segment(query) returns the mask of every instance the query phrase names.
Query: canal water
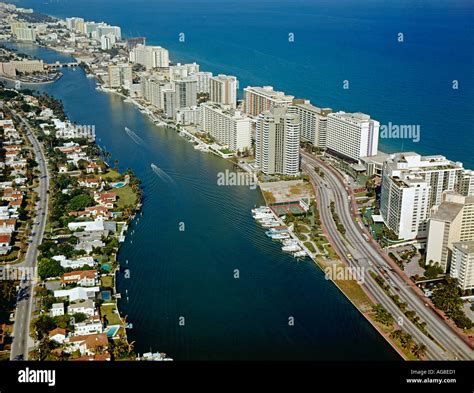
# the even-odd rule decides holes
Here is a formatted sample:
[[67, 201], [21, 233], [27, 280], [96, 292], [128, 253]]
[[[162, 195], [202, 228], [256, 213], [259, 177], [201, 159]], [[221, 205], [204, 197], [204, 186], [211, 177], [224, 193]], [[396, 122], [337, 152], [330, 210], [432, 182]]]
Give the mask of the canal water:
[[[95, 80], [86, 77], [82, 70], [63, 69], [64, 76], [56, 83], [38, 88], [62, 100], [68, 117], [74, 122], [95, 126], [99, 144], [112, 154], [111, 161], [118, 160], [121, 171], [129, 167], [141, 178], [144, 192], [143, 214], [137, 216], [118, 255], [121, 265], [130, 269], [130, 279], [119, 276], [118, 289], [122, 295], [120, 310], [134, 326], [128, 335], [138, 353], [161, 350], [177, 360], [260, 360], [264, 359], [325, 360], [392, 360], [400, 358], [339, 291], [309, 259], [299, 262], [280, 251], [281, 244], [269, 240], [251, 218], [250, 209], [263, 203], [259, 192], [245, 187], [218, 186], [217, 174], [232, 169], [231, 164], [215, 156], [197, 151], [173, 130], [155, 126], [136, 107], [117, 96], [97, 91]], [[22, 45], [19, 50], [50, 62], [69, 59], [48, 49]], [[159, 176], [152, 168], [152, 163], [161, 169]], [[125, 133], [125, 126], [139, 137]], [[289, 324], [289, 318], [294, 318], [294, 325]]]

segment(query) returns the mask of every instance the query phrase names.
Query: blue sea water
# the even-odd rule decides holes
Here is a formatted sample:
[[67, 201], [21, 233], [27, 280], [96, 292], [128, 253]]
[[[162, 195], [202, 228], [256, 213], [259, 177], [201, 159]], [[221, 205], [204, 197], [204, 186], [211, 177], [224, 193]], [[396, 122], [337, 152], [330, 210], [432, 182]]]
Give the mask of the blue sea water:
[[[43, 89], [63, 100], [68, 116], [80, 124], [94, 124], [102, 145], [118, 160], [122, 169], [129, 167], [142, 179], [145, 196], [143, 214], [134, 221], [129, 235], [119, 254], [121, 265], [130, 269], [131, 279], [120, 279], [121, 309], [135, 328], [128, 333], [138, 352], [161, 349], [176, 359], [318, 359], [322, 360], [397, 359], [396, 354], [313, 264], [308, 261], [299, 264], [281, 252], [278, 244], [268, 240], [249, 214], [250, 208], [263, 202], [257, 191], [242, 187], [219, 187], [216, 183], [216, 174], [231, 168], [230, 163], [199, 152], [173, 132], [157, 128], [134, 107], [115, 96], [97, 92], [94, 81], [85, 77], [82, 71], [65, 69], [63, 78]], [[384, 123], [421, 124], [422, 138], [419, 144], [390, 140], [383, 143], [385, 150], [408, 149], [430, 154], [441, 153], [474, 167], [472, 155], [473, 137], [473, 39], [472, 8], [469, 2], [444, 3], [412, 2], [383, 3], [346, 1], [335, 4], [328, 1], [163, 1], [87, 0], [45, 2], [26, 0], [17, 4], [61, 17], [76, 16], [118, 24], [128, 36], [145, 35], [151, 44], [160, 44], [170, 49], [173, 61], [195, 61], [209, 71], [238, 75], [241, 85], [272, 85], [296, 96], [309, 98], [317, 105], [352, 111], [364, 111]], [[52, 51], [23, 47], [25, 51], [49, 61], [63, 58]], [[151, 170], [153, 162], [174, 181], [166, 181]], [[123, 127], [132, 129], [143, 141], [130, 139]], [[453, 78], [459, 80], [459, 90], [450, 89]], [[350, 90], [342, 90], [342, 80], [350, 80]], [[397, 43], [398, 32], [404, 32], [405, 43]], [[295, 43], [288, 43], [289, 32], [295, 33]], [[185, 32], [185, 43], [177, 41], [180, 32]], [[295, 326], [287, 326], [290, 315], [295, 318]], [[240, 269], [240, 279], [234, 279], [234, 269]], [[179, 224], [184, 222], [186, 231], [179, 231]], [[184, 317], [185, 325], [179, 325], [180, 317]]]
[[[464, 162], [466, 167], [474, 168], [474, 158], [471, 152], [474, 144], [474, 3], [469, 0], [404, 0], [400, 1], [350, 0], [335, 1], [319, 0], [69, 0], [47, 1], [21, 0], [17, 4], [61, 17], [74, 16], [121, 25], [124, 36], [146, 36], [149, 44], [159, 44], [169, 49], [174, 62], [198, 62], [203, 70], [236, 75], [242, 88], [248, 85], [271, 85], [292, 95], [311, 99], [314, 104], [340, 110], [366, 112], [383, 124], [420, 125], [421, 139], [419, 143], [404, 139], [381, 139], [381, 148], [387, 151], [413, 150], [425, 154], [443, 154], [451, 159]], [[404, 42], [398, 42], [398, 33], [404, 33]], [[349, 89], [343, 89], [343, 80], [349, 81]], [[454, 79], [458, 81], [459, 89], [452, 89]], [[179, 42], [179, 33], [184, 33], [185, 41]], [[294, 34], [294, 43], [288, 40], [290, 32]]]

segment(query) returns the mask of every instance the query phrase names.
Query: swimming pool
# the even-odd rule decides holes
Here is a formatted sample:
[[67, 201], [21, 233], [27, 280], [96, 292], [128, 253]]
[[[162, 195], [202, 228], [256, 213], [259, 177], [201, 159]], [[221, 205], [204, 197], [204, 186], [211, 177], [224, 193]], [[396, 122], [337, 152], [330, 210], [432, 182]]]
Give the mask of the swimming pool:
[[111, 186], [115, 188], [120, 188], [125, 186], [127, 184], [124, 182], [115, 182], [117, 183], [112, 183]]
[[105, 331], [107, 335], [108, 338], [113, 338], [118, 332], [120, 328], [120, 325], [110, 325], [112, 326], [108, 326]]

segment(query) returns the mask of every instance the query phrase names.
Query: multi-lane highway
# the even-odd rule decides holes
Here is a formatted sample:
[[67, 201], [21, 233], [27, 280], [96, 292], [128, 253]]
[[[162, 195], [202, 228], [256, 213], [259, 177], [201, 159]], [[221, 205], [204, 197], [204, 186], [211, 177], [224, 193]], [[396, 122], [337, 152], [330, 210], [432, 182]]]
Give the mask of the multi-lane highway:
[[[31, 144], [40, 171], [38, 188], [35, 190], [38, 194], [38, 200], [31, 230], [32, 235], [30, 236], [28, 249], [23, 262], [16, 266], [29, 269], [31, 272], [35, 272], [38, 252], [37, 248], [41, 243], [43, 238], [47, 216], [48, 206], [48, 199], [49, 177], [47, 164], [42, 146], [37, 139], [27, 121], [13, 110], [10, 110], [17, 121], [22, 123], [26, 134]], [[10, 358], [12, 360], [25, 360], [28, 358], [30, 326], [34, 295], [33, 291], [36, 279], [35, 273], [30, 280], [22, 280], [20, 286], [15, 314], [15, 318], [12, 348]]]
[[[365, 238], [366, 234], [355, 218], [357, 213], [353, 208], [347, 186], [333, 168], [313, 156], [303, 152], [302, 165], [303, 170], [308, 173], [318, 192], [321, 219], [333, 245], [345, 262], [351, 266], [363, 268], [366, 273], [364, 287], [371, 297], [384, 306], [395, 318], [405, 331], [411, 334], [416, 342], [425, 344], [427, 348], [427, 358], [434, 360], [474, 359], [474, 351], [431, 309], [426, 299], [422, 299], [407, 282], [394, 271], [390, 269], [385, 258], [375, 246]], [[395, 292], [426, 324], [426, 329], [436, 342], [420, 331], [399, 309], [367, 272], [371, 270], [379, 275], [382, 270], [387, 278], [387, 282]], [[338, 231], [329, 208], [331, 201], [335, 202], [335, 208], [346, 231], [343, 237]], [[317, 165], [324, 173], [324, 179], [317, 175], [313, 169]]]

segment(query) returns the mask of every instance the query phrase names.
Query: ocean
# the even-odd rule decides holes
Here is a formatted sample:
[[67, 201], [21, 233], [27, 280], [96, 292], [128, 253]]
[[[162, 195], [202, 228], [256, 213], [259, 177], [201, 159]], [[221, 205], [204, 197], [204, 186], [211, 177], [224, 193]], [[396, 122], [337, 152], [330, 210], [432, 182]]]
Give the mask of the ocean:
[[[118, 160], [121, 168], [131, 167], [142, 180], [145, 195], [143, 213], [132, 224], [130, 233], [118, 256], [122, 266], [130, 269], [131, 279], [119, 278], [120, 310], [134, 326], [128, 334], [138, 352], [162, 350], [177, 360], [303, 359], [320, 360], [393, 360], [399, 357], [384, 340], [311, 261], [298, 262], [281, 252], [279, 245], [269, 240], [251, 218], [250, 209], [263, 202], [258, 192], [244, 187], [218, 187], [217, 174], [231, 168], [230, 164], [216, 157], [199, 152], [172, 131], [156, 127], [132, 105], [115, 96], [95, 91], [95, 81], [85, 77], [82, 71], [66, 69], [58, 82], [43, 89], [62, 99], [69, 117], [80, 124], [94, 124], [101, 144]], [[381, 140], [385, 151], [414, 150], [424, 154], [443, 154], [474, 168], [473, 147], [473, 24], [468, 2], [446, 3], [410, 2], [384, 3], [383, 8], [372, 2], [273, 1], [128, 1], [122, 0], [50, 2], [20, 1], [18, 5], [61, 17], [76, 16], [120, 25], [125, 36], [146, 36], [149, 43], [168, 47], [173, 62], [198, 62], [203, 70], [236, 75], [242, 88], [248, 85], [270, 85], [289, 94], [310, 99], [314, 104], [340, 110], [365, 112], [383, 123], [421, 125], [420, 143], [403, 140]], [[23, 50], [49, 61], [63, 57], [47, 50], [31, 48]], [[171, 182], [154, 174], [150, 164], [155, 164], [171, 177]], [[133, 140], [124, 131], [124, 126], [132, 130], [143, 140]], [[452, 90], [452, 80], [459, 80], [459, 89]], [[399, 32], [404, 33], [404, 43], [397, 42]], [[295, 326], [288, 326], [289, 317], [295, 317]], [[349, 89], [342, 89], [344, 79], [349, 81]], [[185, 34], [185, 42], [178, 41], [180, 32]], [[234, 279], [235, 268], [239, 270], [240, 278]], [[287, 41], [290, 33], [294, 34], [294, 42]]]

